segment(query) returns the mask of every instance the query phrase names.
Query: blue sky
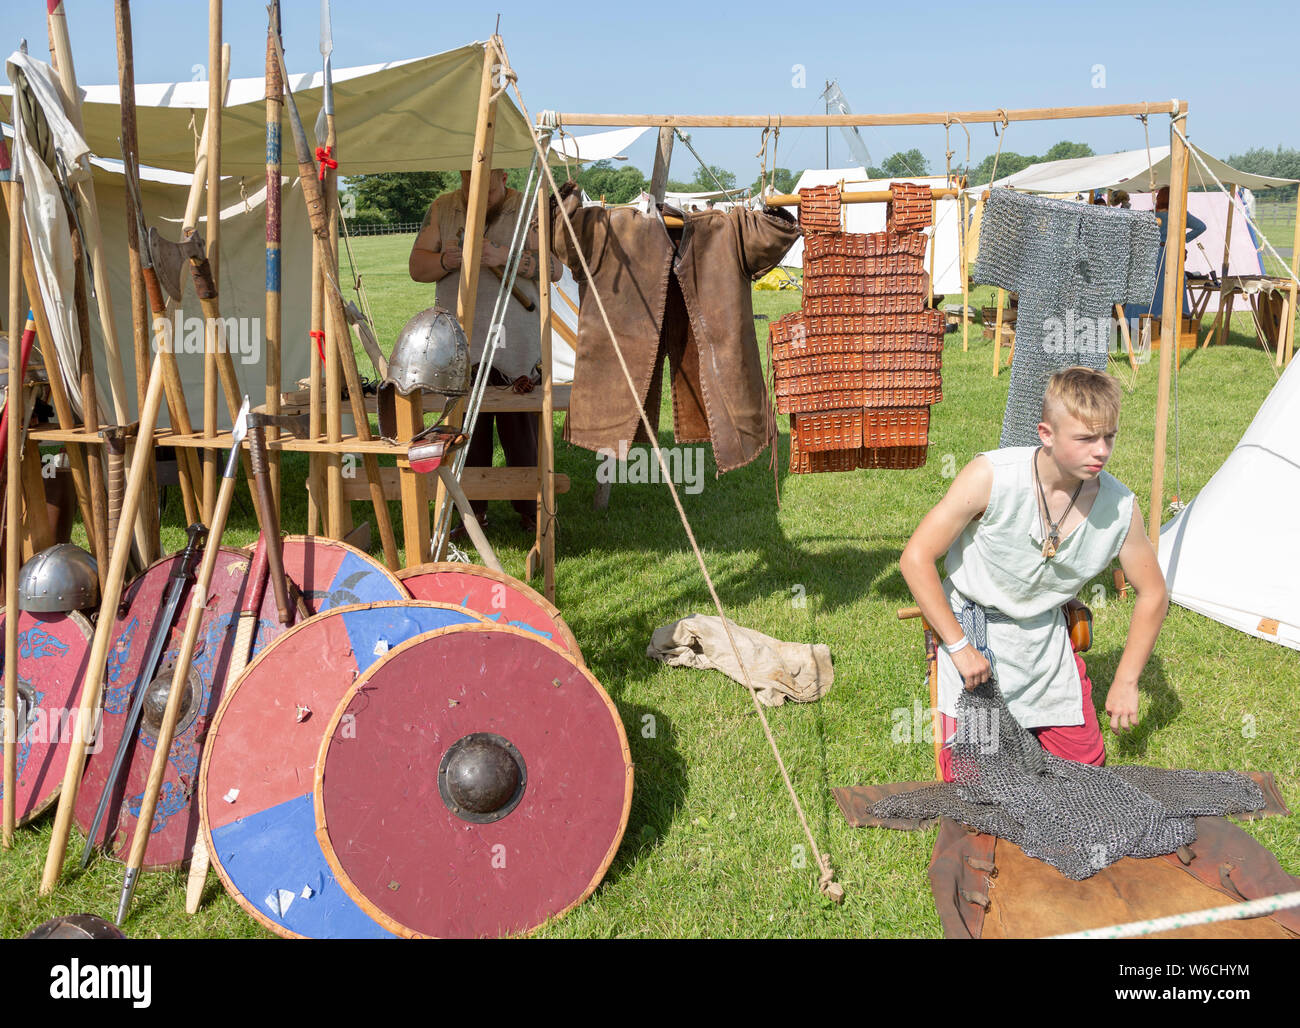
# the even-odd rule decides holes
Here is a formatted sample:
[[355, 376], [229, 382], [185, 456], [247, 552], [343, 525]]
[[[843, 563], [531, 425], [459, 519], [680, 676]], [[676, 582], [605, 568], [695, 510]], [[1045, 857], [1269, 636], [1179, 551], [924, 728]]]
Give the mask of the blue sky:
[[[997, 1], [975, 5], [944, 2], [866, 5], [734, 4], [452, 4], [387, 0], [333, 0], [334, 65], [340, 67], [439, 52], [491, 34], [499, 10], [502, 33], [530, 110], [638, 113], [808, 114], [823, 110], [819, 95], [826, 79], [837, 79], [855, 112], [903, 112], [1125, 103], [1179, 98], [1190, 103], [1190, 138], [1222, 158], [1253, 146], [1300, 146], [1300, 123], [1283, 105], [1293, 86], [1300, 13], [1288, 4], [1172, 2], [1051, 5]], [[202, 0], [135, 0], [132, 6], [137, 82], [189, 80], [207, 60], [207, 4]], [[1011, 125], [1004, 149], [1039, 154], [1061, 138], [1089, 143], [1099, 153], [1144, 146], [1141, 123], [1123, 118]], [[78, 76], [83, 85], [117, 80], [112, 0], [67, 0], [68, 17]], [[224, 17], [234, 76], [261, 75], [264, 67], [265, 5], [257, 0], [226, 0]], [[700, 129], [691, 135], [704, 159], [732, 170], [745, 185], [757, 176], [760, 131], [756, 129]], [[294, 72], [319, 67], [319, 0], [282, 0], [287, 61]], [[875, 162], [898, 149], [920, 148], [934, 170], [942, 171], [945, 147], [942, 127], [861, 130]], [[0, 15], [0, 43], [9, 51], [25, 36], [34, 55], [48, 57], [43, 0], [6, 0]], [[825, 134], [820, 128], [782, 132], [778, 163], [794, 170], [825, 164]], [[985, 124], [971, 128], [973, 164], [997, 147], [993, 129]], [[653, 146], [648, 136], [628, 151], [630, 161], [649, 173]], [[672, 170], [675, 178], [692, 178], [696, 161], [679, 145]], [[851, 164], [846, 144], [831, 133], [831, 166]], [[1168, 142], [1168, 118], [1152, 118], [1152, 144]], [[965, 136], [953, 128], [954, 163], [965, 157]]]

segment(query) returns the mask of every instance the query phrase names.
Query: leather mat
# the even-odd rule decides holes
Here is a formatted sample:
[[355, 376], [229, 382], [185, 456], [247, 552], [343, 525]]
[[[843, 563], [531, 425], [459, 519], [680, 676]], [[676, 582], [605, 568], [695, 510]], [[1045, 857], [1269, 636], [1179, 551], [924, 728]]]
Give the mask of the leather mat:
[[[1084, 881], [1071, 881], [1050, 865], [1026, 855], [1016, 846], [943, 819], [928, 872], [944, 932], [947, 938], [1038, 938], [1212, 908], [1300, 889], [1300, 880], [1284, 872], [1271, 853], [1241, 829], [1222, 818], [1197, 818], [1198, 837], [1187, 853], [1147, 859], [1125, 858]], [[1300, 910], [1293, 908], [1262, 917], [1186, 927], [1147, 937], [1176, 938], [1300, 938]]]

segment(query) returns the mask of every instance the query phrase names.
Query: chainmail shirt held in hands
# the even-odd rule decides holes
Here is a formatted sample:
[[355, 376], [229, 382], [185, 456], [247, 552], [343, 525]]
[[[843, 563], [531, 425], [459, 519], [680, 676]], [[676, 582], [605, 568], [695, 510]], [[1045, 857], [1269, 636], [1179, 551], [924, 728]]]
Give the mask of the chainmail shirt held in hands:
[[992, 189], [981, 223], [978, 260], [973, 270], [973, 280], [1018, 292], [1020, 297], [1008, 399], [999, 446], [1036, 445], [1044, 392], [1052, 373], [1079, 364], [1104, 371], [1109, 350], [1113, 305], [1126, 302], [1148, 303], [1153, 295], [1159, 247], [1159, 223], [1152, 213], [1033, 196], [1006, 189]]
[[[1195, 840], [1195, 817], [1258, 810], [1266, 804], [1262, 791], [1251, 779], [1239, 773], [1160, 769], [1140, 766], [1096, 767], [1062, 759], [1043, 750], [1035, 737], [1011, 716], [994, 681], [964, 692], [958, 703], [958, 727], [953, 749], [954, 781], [888, 797], [872, 807], [878, 817], [923, 818], [947, 816], [974, 829], [1011, 841], [1029, 855], [1049, 863], [1073, 880], [1085, 879], [1126, 856], [1149, 857], [1170, 853]], [[966, 636], [997, 667], [987, 647], [985, 611], [969, 603], [958, 616]]]

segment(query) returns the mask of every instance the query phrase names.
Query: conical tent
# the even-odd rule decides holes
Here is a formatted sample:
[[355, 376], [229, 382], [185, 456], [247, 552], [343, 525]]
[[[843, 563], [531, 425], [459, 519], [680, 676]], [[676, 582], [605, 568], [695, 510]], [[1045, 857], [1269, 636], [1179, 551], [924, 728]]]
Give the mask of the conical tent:
[[1300, 507], [1300, 362], [1293, 362], [1276, 384], [1236, 448], [1198, 495], [1161, 530], [1159, 557], [1173, 601], [1244, 632], [1300, 650], [1300, 536], [1287, 525], [1276, 524]]

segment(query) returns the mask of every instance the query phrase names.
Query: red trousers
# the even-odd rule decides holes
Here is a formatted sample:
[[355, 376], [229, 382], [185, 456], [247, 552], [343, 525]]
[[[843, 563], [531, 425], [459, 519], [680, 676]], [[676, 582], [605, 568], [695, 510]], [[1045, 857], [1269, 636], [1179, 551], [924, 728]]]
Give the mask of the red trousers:
[[[1083, 724], [1072, 726], [1047, 726], [1031, 730], [1045, 750], [1064, 759], [1099, 766], [1105, 763], [1104, 744], [1098, 719], [1092, 701], [1092, 688], [1083, 659], [1076, 652], [1075, 657], [1082, 685], [1082, 704]], [[940, 712], [940, 729], [944, 743], [939, 752], [940, 769], [945, 782], [953, 782], [951, 746], [946, 742], [956, 734], [957, 726], [956, 720]]]

